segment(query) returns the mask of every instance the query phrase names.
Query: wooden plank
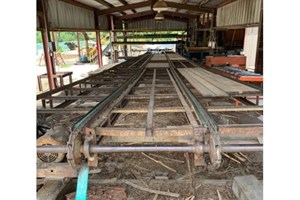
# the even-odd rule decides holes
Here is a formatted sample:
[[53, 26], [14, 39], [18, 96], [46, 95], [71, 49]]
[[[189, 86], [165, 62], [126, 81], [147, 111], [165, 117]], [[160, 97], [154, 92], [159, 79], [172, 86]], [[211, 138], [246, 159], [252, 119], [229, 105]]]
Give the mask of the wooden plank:
[[228, 93], [233, 92], [233, 93], [238, 92], [238, 93], [249, 92], [259, 92], [259, 90], [255, 89], [245, 85], [232, 80], [225, 77], [221, 76], [217, 74], [212, 73], [206, 70], [199, 68], [195, 68], [191, 69], [193, 72], [212, 84], [219, 88]]
[[239, 200], [263, 200], [263, 187], [262, 183], [257, 180], [253, 175], [250, 175], [246, 176], [242, 176], [234, 177], [232, 188], [233, 192], [237, 198]]
[[197, 84], [197, 82], [201, 82], [201, 84], [216, 94], [215, 96], [222, 95], [222, 92], [226, 93], [226, 95], [231, 94], [236, 94], [251, 93], [257, 93], [260, 91], [258, 90], [253, 88], [237, 82], [221, 76], [200, 68], [179, 68], [178, 70], [201, 94], [201, 90], [203, 90], [203, 86], [201, 89], [201, 86]]
[[152, 87], [151, 89], [150, 98], [148, 108], [147, 120], [146, 125], [146, 136], [152, 136], [153, 134], [153, 113], [155, 99], [154, 94], [155, 96], [155, 90], [156, 74], [156, 68], [155, 70], [154, 68], [153, 73]]
[[261, 124], [232, 124], [228, 125], [218, 125], [220, 135], [221, 134], [235, 134], [252, 135], [256, 135], [263, 134], [263, 125]]
[[169, 64], [165, 62], [165, 63], [162, 62], [152, 63], [151, 62], [147, 64], [146, 67], [147, 68], [169, 68]]
[[189, 78], [189, 74], [187, 72], [180, 69], [178, 69], [183, 76], [198, 90], [202, 96], [209, 97], [214, 97], [216, 96], [212, 91], [208, 89], [204, 86], [198, 83], [193, 79]]
[[167, 61], [167, 59], [165, 55], [166, 54], [154, 54], [150, 60], [152, 60], [149, 62], [154, 61]]
[[211, 97], [224, 96], [228, 96], [227, 93], [226, 93], [218, 88], [217, 88], [203, 79], [202, 79], [198, 77], [194, 74], [189, 71], [191, 70], [185, 70], [189, 68], [178, 68], [179, 72], [200, 92], [200, 94], [206, 97], [211, 96]]
[[228, 94], [223, 90], [217, 87], [213, 84], [210, 83], [212, 82], [206, 81], [208, 80], [202, 77], [200, 79], [199, 76], [191, 71], [188, 71], [188, 74], [193, 77], [196, 81], [200, 83], [210, 90], [217, 96], [228, 96]]
[[65, 180], [67, 181], [63, 181], [63, 179], [55, 179], [53, 180], [49, 180], [45, 181], [45, 183], [41, 189], [37, 192], [37, 200], [56, 200], [60, 192], [70, 183], [71, 179]]
[[77, 177], [78, 173], [77, 174], [77, 170], [73, 169], [68, 163], [39, 163], [41, 164], [37, 164], [37, 177], [45, 177], [50, 178], [48, 177], [55, 178], [61, 178], [68, 177], [70, 178]]

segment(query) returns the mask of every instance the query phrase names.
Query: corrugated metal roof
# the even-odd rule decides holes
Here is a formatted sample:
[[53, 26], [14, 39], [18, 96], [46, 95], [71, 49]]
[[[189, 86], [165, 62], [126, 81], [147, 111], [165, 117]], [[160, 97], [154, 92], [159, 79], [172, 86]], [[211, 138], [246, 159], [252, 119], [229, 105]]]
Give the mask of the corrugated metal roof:
[[135, 9], [137, 12], [141, 12], [150, 10], [152, 8], [149, 6], [145, 7], [137, 8]]
[[94, 0], [75, 0], [86, 5], [96, 8], [101, 10], [102, 9], [107, 9], [107, 7]]
[[231, 26], [244, 25], [250, 25], [259, 23], [260, 16], [261, 2], [263, 0], [239, 0], [237, 1], [217, 9], [217, 27]]
[[145, 20], [130, 22], [128, 24], [128, 29], [132, 29], [139, 30], [143, 29], [152, 30], [185, 30], [187, 27], [187, 23], [185, 22], [176, 21], [172, 20], [166, 19], [159, 23], [155, 22], [157, 21], [153, 19], [147, 19], [149, 20]]
[[99, 26], [100, 30], [109, 30], [108, 25], [108, 21], [107, 16], [103, 15], [102, 15], [98, 16], [98, 18]]
[[39, 28], [40, 28], [40, 25], [39, 18], [40, 17], [36, 16], [36, 27]]
[[139, 3], [140, 2], [144, 2], [148, 0], [126, 0], [128, 4]]
[[49, 26], [52, 28], [72, 28], [89, 29], [93, 29], [95, 28], [94, 24], [94, 14], [92, 11], [88, 10], [57, 0], [52, 0], [47, 2], [49, 2], [48, 12], [48, 16]]
[[212, 8], [215, 7], [219, 4], [227, 0], [209, 0], [207, 3], [203, 4], [203, 8], [204, 7]]

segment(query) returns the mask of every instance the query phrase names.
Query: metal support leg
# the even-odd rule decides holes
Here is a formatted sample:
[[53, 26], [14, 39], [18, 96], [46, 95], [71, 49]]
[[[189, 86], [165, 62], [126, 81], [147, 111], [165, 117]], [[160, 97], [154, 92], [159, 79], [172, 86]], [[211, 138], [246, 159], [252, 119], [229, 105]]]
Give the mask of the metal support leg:
[[75, 200], [87, 200], [88, 183], [89, 167], [86, 165], [85, 165], [80, 169], [79, 173], [77, 183], [76, 193]]

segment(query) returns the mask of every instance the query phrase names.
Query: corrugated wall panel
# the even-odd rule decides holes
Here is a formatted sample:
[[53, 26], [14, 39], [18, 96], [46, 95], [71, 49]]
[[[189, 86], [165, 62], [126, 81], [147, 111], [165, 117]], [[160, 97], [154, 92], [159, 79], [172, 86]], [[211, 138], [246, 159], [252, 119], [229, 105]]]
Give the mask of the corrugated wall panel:
[[146, 20], [137, 21], [130, 23], [129, 21], [128, 25], [128, 29], [138, 29], [157, 30], [185, 30], [187, 27], [187, 23], [185, 22], [183, 22], [171, 20], [166, 19], [159, 23], [158, 23], [153, 19], [150, 19]]
[[108, 20], [106, 15], [100, 15], [98, 18], [100, 30], [109, 30], [108, 25]]
[[57, 0], [52, 0], [48, 1], [48, 19], [50, 28], [66, 28], [85, 29], [95, 29], [94, 17], [94, 13], [92, 11], [88, 10]]
[[263, 0], [239, 0], [222, 7], [217, 9], [217, 27], [231, 26], [242, 25], [247, 25], [258, 24], [259, 22], [260, 17], [261, 1]]
[[40, 25], [39, 18], [40, 17], [36, 16], [36, 27], [39, 28], [40, 28]]

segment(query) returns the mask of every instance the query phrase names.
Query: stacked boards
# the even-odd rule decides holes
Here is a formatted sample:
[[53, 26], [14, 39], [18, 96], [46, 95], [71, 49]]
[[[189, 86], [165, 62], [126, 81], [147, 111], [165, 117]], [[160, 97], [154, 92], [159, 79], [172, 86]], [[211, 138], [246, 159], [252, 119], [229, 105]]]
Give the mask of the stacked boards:
[[248, 95], [252, 95], [259, 94], [260, 90], [251, 87], [246, 85], [230, 79], [213, 73], [201, 68], [179, 68], [177, 69], [186, 80], [196, 89], [197, 89], [200, 94], [205, 97], [220, 97]]

